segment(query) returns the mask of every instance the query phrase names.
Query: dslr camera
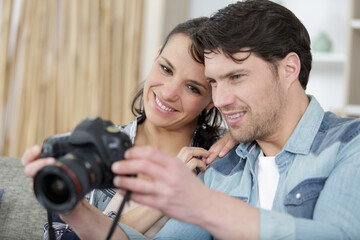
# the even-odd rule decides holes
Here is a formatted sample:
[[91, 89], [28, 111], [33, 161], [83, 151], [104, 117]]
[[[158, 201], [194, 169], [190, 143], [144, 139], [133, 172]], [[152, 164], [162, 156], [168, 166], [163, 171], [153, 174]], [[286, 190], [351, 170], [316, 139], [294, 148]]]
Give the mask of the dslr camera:
[[87, 118], [77, 125], [73, 132], [55, 135], [50, 137], [43, 142], [40, 158], [53, 157], [57, 160], [54, 165], [46, 166], [39, 170], [34, 179], [34, 189], [36, 197], [41, 204], [50, 212], [62, 214], [67, 213], [72, 210], [83, 197], [92, 190], [96, 188], [113, 188], [113, 179], [114, 175], [111, 170], [111, 166], [113, 162], [124, 159], [124, 152], [132, 146], [129, 136], [109, 121], [105, 121], [100, 118], [91, 119]]

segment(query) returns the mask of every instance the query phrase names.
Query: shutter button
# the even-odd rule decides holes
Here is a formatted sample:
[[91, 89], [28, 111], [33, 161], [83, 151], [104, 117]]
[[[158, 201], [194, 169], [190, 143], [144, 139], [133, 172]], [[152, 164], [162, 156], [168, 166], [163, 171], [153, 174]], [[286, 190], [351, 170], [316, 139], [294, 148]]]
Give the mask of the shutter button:
[[301, 194], [299, 193], [297, 193], [295, 197], [297, 198], [295, 199], [300, 199], [301, 198]]

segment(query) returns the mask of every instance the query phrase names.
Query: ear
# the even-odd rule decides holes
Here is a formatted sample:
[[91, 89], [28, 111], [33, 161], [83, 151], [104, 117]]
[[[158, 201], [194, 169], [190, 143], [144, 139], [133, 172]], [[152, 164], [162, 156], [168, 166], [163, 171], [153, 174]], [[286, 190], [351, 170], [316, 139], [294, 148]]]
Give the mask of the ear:
[[214, 107], [214, 105], [213, 101], [209, 101], [211, 102], [204, 108], [207, 110], [209, 110]]
[[291, 86], [293, 82], [298, 81], [300, 71], [301, 67], [301, 63], [298, 55], [294, 52], [290, 52], [282, 61], [283, 68], [284, 72], [284, 76], [290, 87], [290, 84]]

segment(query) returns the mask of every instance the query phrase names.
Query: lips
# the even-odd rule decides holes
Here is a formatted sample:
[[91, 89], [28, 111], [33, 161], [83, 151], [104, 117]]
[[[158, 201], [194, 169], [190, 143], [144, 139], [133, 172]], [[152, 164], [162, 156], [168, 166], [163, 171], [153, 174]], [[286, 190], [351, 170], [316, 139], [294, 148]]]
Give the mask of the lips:
[[242, 112], [240, 113], [233, 114], [231, 115], [227, 115], [227, 117], [231, 119], [235, 119], [240, 117], [244, 115], [246, 113]]
[[157, 107], [164, 111], [171, 113], [171, 112], [175, 112], [177, 110], [175, 109], [161, 101], [158, 97], [157, 95], [153, 95], [155, 96], [155, 101], [154, 101]]
[[223, 114], [226, 120], [228, 125], [235, 125], [240, 124], [244, 117], [246, 113], [244, 110], [243, 112], [229, 113], [225, 113], [227, 114], [223, 113]]

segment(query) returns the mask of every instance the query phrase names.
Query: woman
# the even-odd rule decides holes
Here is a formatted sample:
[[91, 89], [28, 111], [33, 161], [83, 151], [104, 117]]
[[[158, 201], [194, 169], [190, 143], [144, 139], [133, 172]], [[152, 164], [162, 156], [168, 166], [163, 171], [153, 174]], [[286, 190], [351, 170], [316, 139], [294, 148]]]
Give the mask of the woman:
[[[136, 120], [125, 126], [120, 126], [123, 131], [128, 133], [134, 145], [139, 146], [150, 145], [171, 156], [177, 156], [187, 163], [190, 169], [197, 167], [203, 170], [207, 169], [204, 159], [213, 160], [220, 150], [224, 147], [225, 152], [235, 144], [227, 138], [215, 147], [215, 154], [210, 155], [209, 147], [221, 136], [222, 132], [220, 127], [221, 117], [211, 101], [211, 88], [204, 75], [204, 66], [194, 60], [190, 51], [192, 42], [191, 37], [207, 18], [198, 18], [179, 24], [167, 37], [164, 44], [160, 49], [145, 83], [144, 88], [140, 90], [133, 102], [133, 111], [137, 116]], [[70, 214], [63, 217], [81, 238], [87, 238], [103, 238], [109, 229], [111, 222], [99, 211], [82, 200]], [[158, 211], [145, 206], [140, 206], [132, 202], [124, 210], [120, 221], [144, 234], [148, 237], [152, 237], [166, 221]], [[122, 197], [117, 193], [114, 198], [115, 190], [96, 190], [91, 193], [90, 203], [110, 215], [117, 209]], [[44, 159], [32, 162], [39, 156], [40, 148], [36, 146], [25, 152], [22, 160], [26, 167], [25, 172], [28, 176], [33, 177], [38, 169], [45, 164], [52, 164], [54, 159]], [[97, 235], [90, 230], [89, 226], [97, 226], [96, 232], [103, 234]], [[187, 146], [203, 148], [183, 148]], [[138, 99], [141, 106], [136, 107]], [[139, 175], [140, 179], [147, 177]], [[117, 229], [116, 233], [122, 230]]]

